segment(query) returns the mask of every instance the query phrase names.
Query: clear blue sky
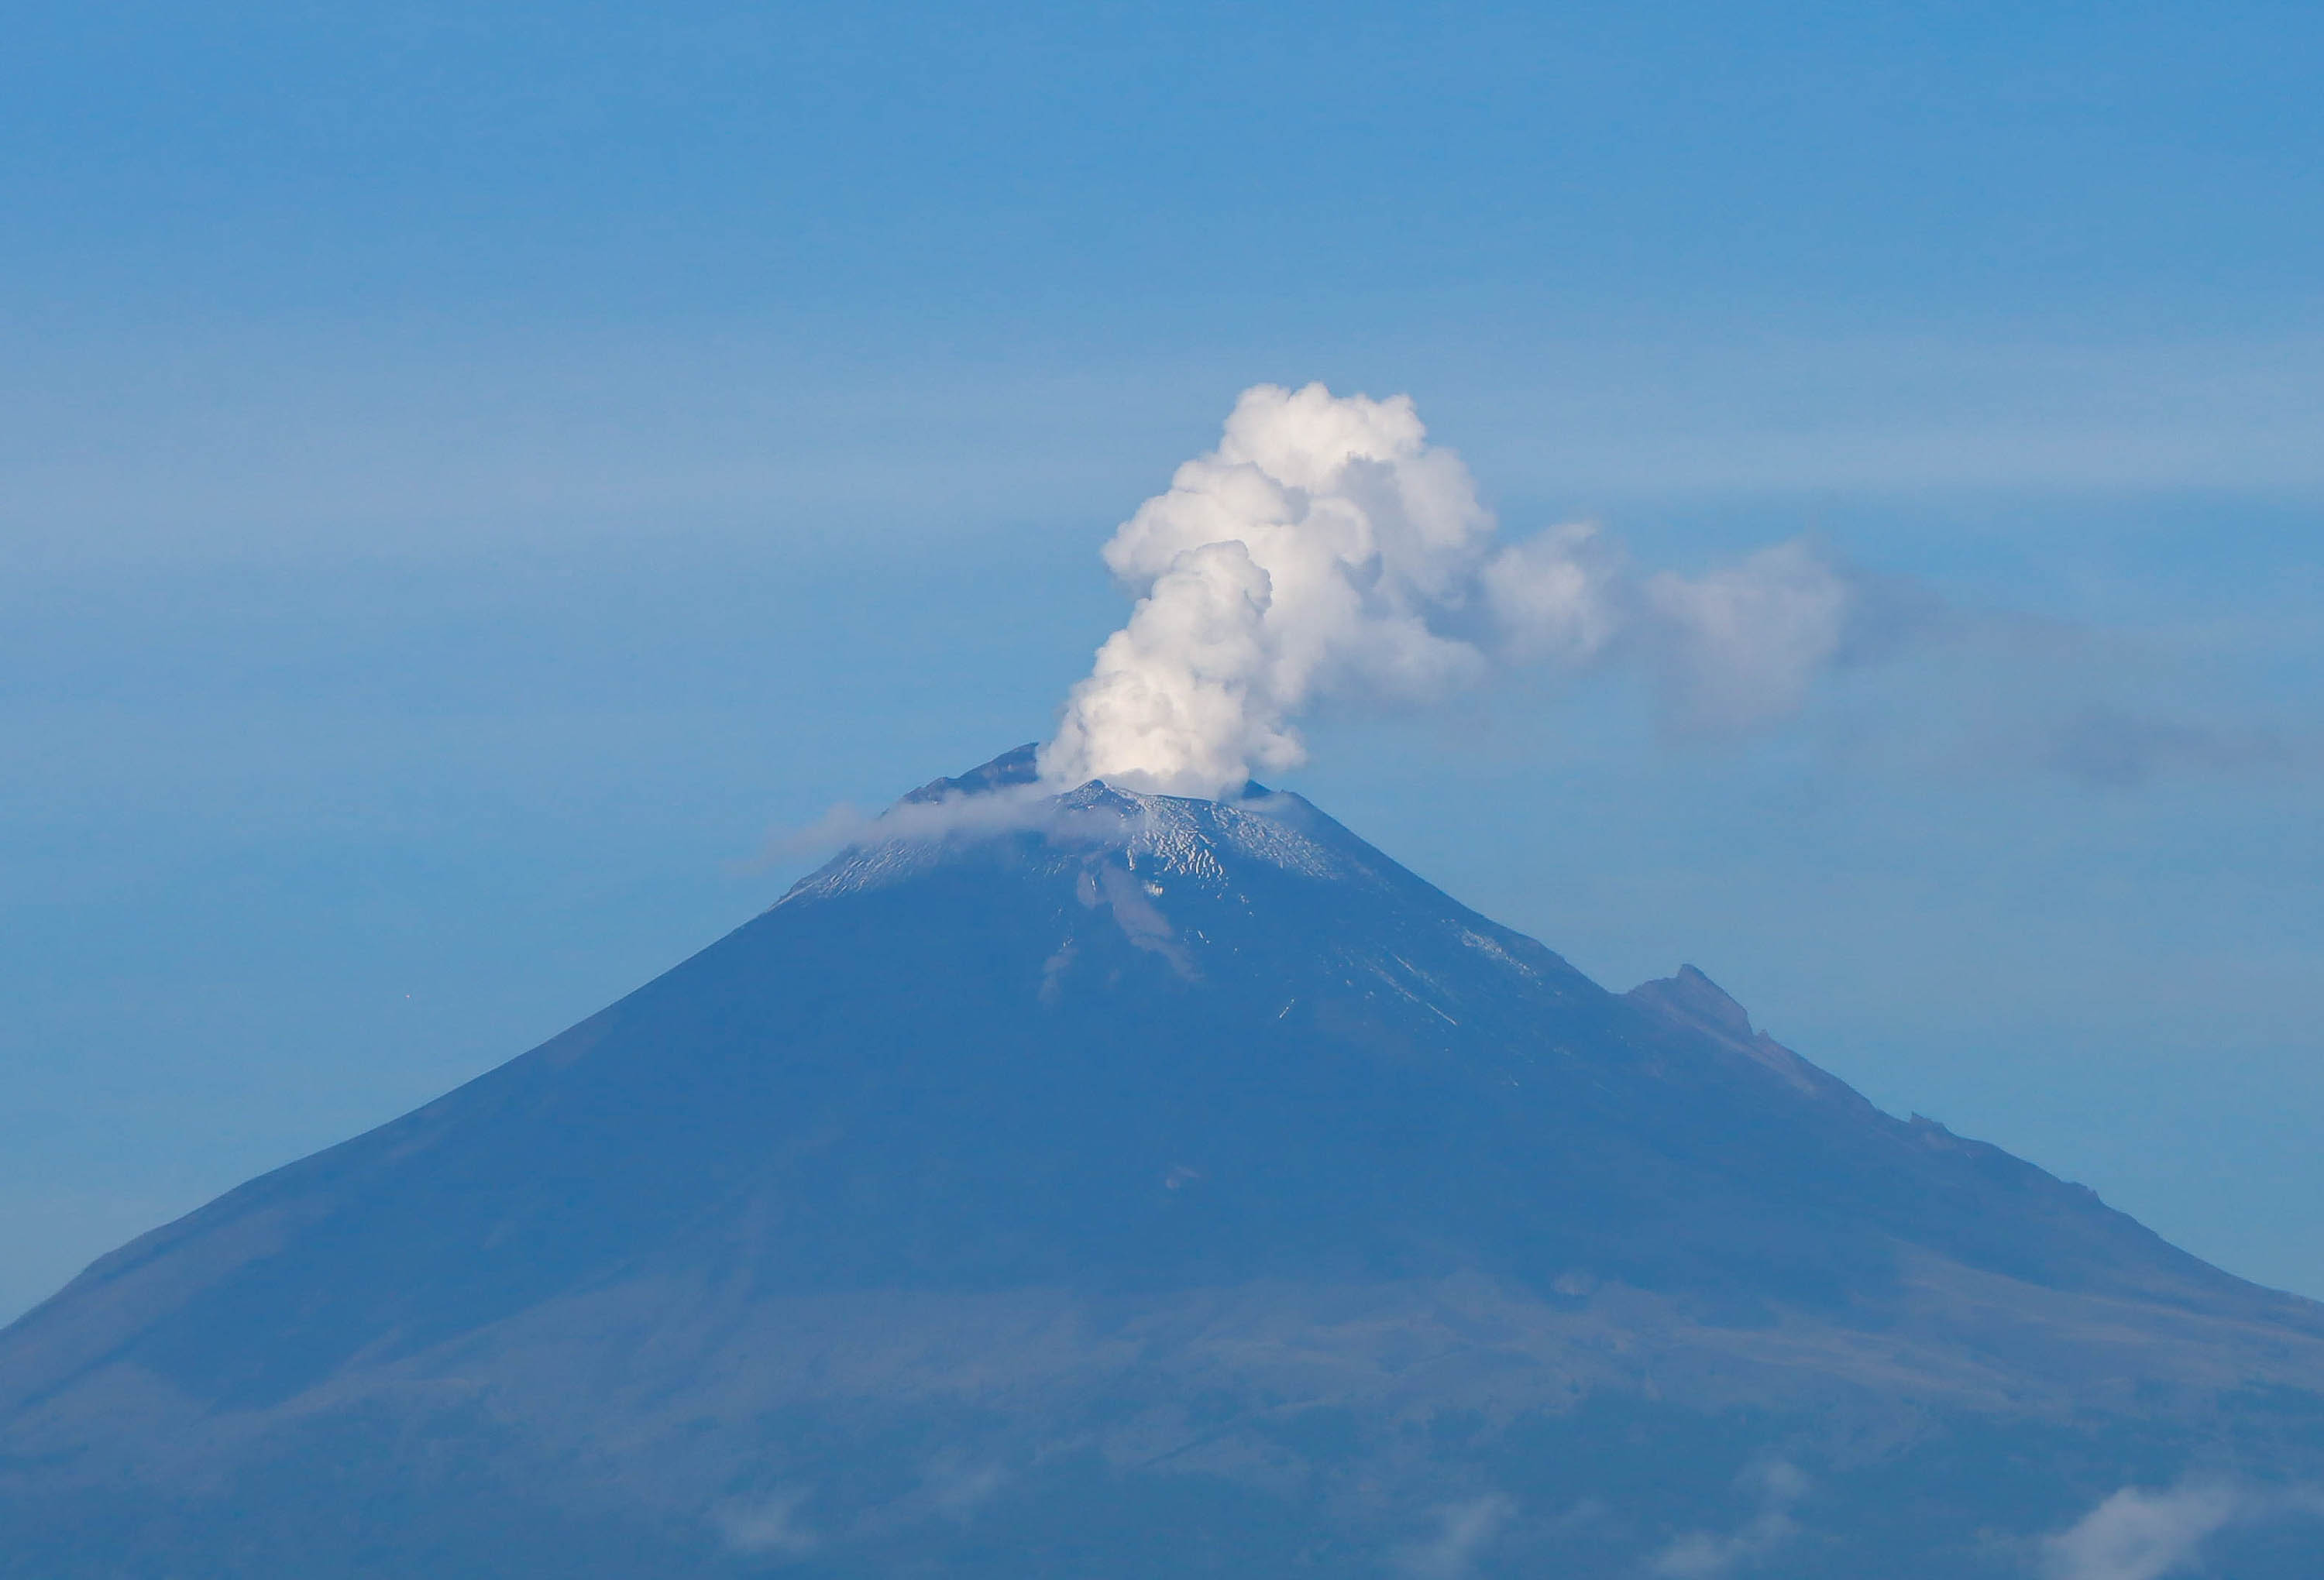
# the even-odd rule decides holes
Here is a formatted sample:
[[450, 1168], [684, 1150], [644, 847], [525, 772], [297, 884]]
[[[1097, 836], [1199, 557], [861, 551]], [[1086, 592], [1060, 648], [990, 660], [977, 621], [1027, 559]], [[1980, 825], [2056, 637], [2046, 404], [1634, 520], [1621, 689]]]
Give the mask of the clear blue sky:
[[1325, 717], [1297, 787], [1462, 899], [1537, 934], [1613, 987], [1697, 962], [1779, 1036], [1870, 1093], [2033, 1156], [2238, 1272], [2324, 1296], [2324, 14], [2311, 5], [612, 5], [9, 6], [0, 62], [0, 1313], [40, 1297], [94, 1254], [258, 1171], [380, 1121], [558, 1030], [751, 914], [791, 875], [766, 843], [839, 799], [867, 804], [1037, 735], [1121, 610], [1096, 549], [1259, 379], [1412, 394], [1516, 529], [1595, 515], [1648, 562], [1691, 569], [1800, 530], [1945, 615], [1943, 637], [1840, 677], [1787, 729], [1721, 750], [1665, 739], [1623, 685], [1503, 685], [1420, 716]]

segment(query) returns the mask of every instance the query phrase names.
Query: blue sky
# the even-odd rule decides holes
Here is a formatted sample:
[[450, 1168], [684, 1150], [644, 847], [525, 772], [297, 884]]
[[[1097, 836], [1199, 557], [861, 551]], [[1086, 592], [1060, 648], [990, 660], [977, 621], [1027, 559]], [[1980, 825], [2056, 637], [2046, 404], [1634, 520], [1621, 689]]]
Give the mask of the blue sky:
[[1327, 712], [1295, 785], [1462, 899], [1539, 935], [1613, 987], [1697, 962], [1784, 1040], [1870, 1092], [2034, 1157], [2240, 1273], [2324, 1295], [2324, 1048], [2311, 1007], [2324, 958], [2324, 19], [2300, 5], [1930, 6], [226, 6], [12, 7], [0, 94], [0, 1309], [20, 1308], [118, 1240], [521, 1051], [746, 918], [791, 876], [770, 837], [1036, 738], [1123, 608], [1096, 551], [1261, 379], [1413, 395], [1514, 529], [1594, 516], [1649, 564], [1692, 570], [1803, 531], [1930, 616], [1934, 634], [1832, 679], [1784, 729], [1724, 746], [1670, 738], [1621, 683], [1505, 683], [1425, 712]]

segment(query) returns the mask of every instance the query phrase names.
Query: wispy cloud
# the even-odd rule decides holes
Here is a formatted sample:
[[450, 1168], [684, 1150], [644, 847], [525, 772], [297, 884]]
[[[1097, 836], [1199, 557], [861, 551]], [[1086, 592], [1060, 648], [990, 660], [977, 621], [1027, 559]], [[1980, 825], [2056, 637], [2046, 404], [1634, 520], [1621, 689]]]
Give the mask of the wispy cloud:
[[1002, 1491], [1009, 1480], [1009, 1473], [1000, 1465], [970, 1457], [955, 1450], [948, 1450], [932, 1458], [923, 1471], [922, 1492], [939, 1512], [953, 1520], [965, 1521]]
[[2324, 1493], [2315, 1489], [2262, 1488], [2222, 1479], [2193, 1479], [2164, 1490], [2126, 1487], [2107, 1496], [2071, 1526], [2042, 1542], [2036, 1569], [2042, 1580], [2164, 1580], [2196, 1570], [2214, 1539], [2232, 1528], [2276, 1519], [2324, 1520]]
[[762, 1496], [731, 1501], [714, 1511], [711, 1520], [730, 1550], [754, 1557], [793, 1558], [805, 1557], [817, 1547], [821, 1541], [799, 1513], [808, 1496], [805, 1488], [784, 1488]]
[[1660, 1580], [1718, 1580], [1780, 1548], [1796, 1535], [1800, 1528], [1791, 1510], [1811, 1487], [1806, 1475], [1786, 1461], [1774, 1460], [1756, 1465], [1746, 1471], [1739, 1484], [1757, 1493], [1761, 1507], [1740, 1526], [1726, 1533], [1697, 1531], [1682, 1535], [1655, 1555], [1649, 1563], [1649, 1573]]
[[2045, 1542], [2040, 1571], [2044, 1580], [2160, 1580], [2193, 1564], [2205, 1542], [2246, 1511], [2246, 1495], [2224, 1483], [2184, 1485], [2162, 1492], [2124, 1487], [2103, 1501], [2070, 1529]]
[[1493, 1493], [1441, 1507], [1435, 1513], [1440, 1527], [1431, 1538], [1399, 1548], [1395, 1555], [1397, 1566], [1415, 1580], [1459, 1580], [1470, 1574], [1481, 1552], [1500, 1532], [1515, 1511], [1515, 1504], [1504, 1495]]
[[2048, 766], [2082, 783], [2107, 788], [2133, 788], [2160, 776], [2180, 773], [2229, 775], [2292, 771], [2307, 766], [2317, 755], [2308, 744], [2272, 727], [2149, 715], [2109, 703], [2089, 704], [2058, 720], [2046, 735], [2044, 757]]
[[[905, 799], [883, 811], [869, 811], [844, 802], [830, 808], [808, 824], [775, 832], [762, 849], [761, 860], [775, 861], [824, 854], [844, 847], [891, 841], [940, 841], [956, 836], [993, 836], [1022, 830], [1051, 827], [1072, 819], [1072, 813], [1057, 807], [1047, 788], [1036, 785], [1010, 785], [975, 793], [952, 792], [926, 799]], [[1085, 820], [1095, 833], [1099, 820]]]

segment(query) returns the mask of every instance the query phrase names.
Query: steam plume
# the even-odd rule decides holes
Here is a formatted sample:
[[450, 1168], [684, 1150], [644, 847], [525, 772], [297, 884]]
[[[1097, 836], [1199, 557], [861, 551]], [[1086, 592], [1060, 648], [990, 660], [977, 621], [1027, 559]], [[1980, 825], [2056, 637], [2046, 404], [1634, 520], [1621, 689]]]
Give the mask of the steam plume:
[[1094, 777], [1145, 791], [1210, 797], [1237, 789], [1257, 770], [1281, 770], [1306, 760], [1296, 717], [1325, 694], [1420, 701], [1480, 680], [1503, 665], [1546, 663], [1574, 670], [1625, 655], [1643, 660], [1656, 678], [1674, 722], [1715, 730], [1752, 728], [1796, 708], [1815, 673], [1839, 654], [1853, 593], [1845, 577], [1801, 543], [1782, 545], [1702, 578], [1634, 577], [1618, 548], [1591, 525], [1563, 525], [1515, 543], [1504, 542], [1458, 455], [1429, 441], [1410, 398], [1338, 397], [1313, 383], [1296, 391], [1261, 384], [1240, 397], [1215, 449], [1180, 466], [1168, 491], [1146, 501], [1105, 547], [1106, 563], [1138, 601], [1128, 623], [1100, 648], [1092, 673], [1074, 687], [1040, 761], [1044, 780], [1072, 785]]

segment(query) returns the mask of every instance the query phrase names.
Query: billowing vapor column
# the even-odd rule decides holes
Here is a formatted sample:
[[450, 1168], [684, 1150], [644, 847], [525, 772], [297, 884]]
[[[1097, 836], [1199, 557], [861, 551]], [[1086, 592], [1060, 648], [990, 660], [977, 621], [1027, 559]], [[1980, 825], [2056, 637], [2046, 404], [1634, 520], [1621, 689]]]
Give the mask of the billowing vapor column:
[[1215, 449], [1180, 466], [1167, 491], [1147, 501], [1105, 547], [1106, 563], [1138, 600], [1128, 622], [1099, 648], [1092, 673], [1074, 687], [1040, 761], [1045, 780], [1066, 785], [1100, 777], [1128, 788], [1201, 797], [1232, 793], [1258, 770], [1280, 770], [1305, 760], [1296, 717], [1321, 695], [1417, 701], [1475, 682], [1503, 664], [1549, 663], [1577, 670], [1628, 651], [1649, 659], [1679, 714], [1697, 725], [1748, 724], [1796, 705], [1813, 673], [1839, 652], [1850, 593], [1845, 579], [1802, 544], [1784, 545], [1696, 582], [1668, 574], [1636, 583], [1618, 549], [1589, 525], [1563, 525], [1514, 543], [1504, 542], [1458, 455], [1429, 441], [1410, 398], [1337, 397], [1313, 383], [1296, 391], [1261, 384], [1240, 397]]

